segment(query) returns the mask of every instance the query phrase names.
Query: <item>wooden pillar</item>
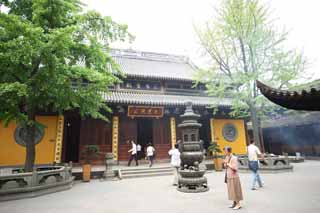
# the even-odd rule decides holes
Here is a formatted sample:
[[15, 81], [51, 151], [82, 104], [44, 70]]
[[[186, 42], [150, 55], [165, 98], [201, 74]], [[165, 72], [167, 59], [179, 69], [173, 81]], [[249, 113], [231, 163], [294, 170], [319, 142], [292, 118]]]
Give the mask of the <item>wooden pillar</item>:
[[60, 116], [58, 116], [57, 129], [56, 140], [55, 147], [54, 162], [57, 163], [61, 163], [62, 149], [63, 130], [64, 128], [64, 116], [62, 115]]
[[214, 142], [215, 141], [214, 128], [214, 120], [212, 117], [210, 120], [210, 126], [211, 138], [211, 142]]
[[250, 145], [250, 138], [248, 130], [247, 123], [248, 122], [244, 121], [245, 132], [246, 140], [246, 146]]
[[264, 154], [265, 150], [264, 144], [263, 131], [263, 130], [260, 126], [259, 128], [259, 133], [260, 141], [261, 145], [260, 143], [261, 147], [261, 152], [263, 152]]
[[119, 131], [119, 117], [117, 116], [113, 116], [112, 123], [112, 152], [114, 156], [114, 160], [118, 161], [118, 149], [119, 133], [118, 135]]
[[176, 122], [174, 117], [171, 117], [170, 120], [171, 136], [171, 145], [173, 149], [174, 147], [174, 146], [176, 143]]

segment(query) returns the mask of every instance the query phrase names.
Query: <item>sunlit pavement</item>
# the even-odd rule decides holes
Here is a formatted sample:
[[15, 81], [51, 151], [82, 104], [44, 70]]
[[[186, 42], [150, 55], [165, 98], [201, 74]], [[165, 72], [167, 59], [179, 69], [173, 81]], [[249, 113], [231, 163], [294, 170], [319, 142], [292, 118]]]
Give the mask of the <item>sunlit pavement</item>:
[[[5, 202], [0, 203], [0, 213], [74, 213], [161, 213], [207, 213], [235, 212], [227, 207], [230, 203], [227, 199], [227, 194], [223, 172], [212, 172], [206, 174], [210, 188], [209, 192], [198, 194], [187, 194], [179, 192], [171, 185], [172, 177], [168, 176], [131, 179], [119, 181], [103, 181], [95, 180], [88, 183], [77, 182], [71, 190], [29, 199]], [[275, 174], [262, 174], [263, 181], [265, 182], [265, 187], [256, 191], [250, 191], [251, 174], [240, 174], [243, 188], [244, 195], [243, 208], [238, 212], [262, 213], [266, 212], [271, 213], [320, 213], [320, 161], [307, 161], [304, 163], [294, 164], [294, 172]]]

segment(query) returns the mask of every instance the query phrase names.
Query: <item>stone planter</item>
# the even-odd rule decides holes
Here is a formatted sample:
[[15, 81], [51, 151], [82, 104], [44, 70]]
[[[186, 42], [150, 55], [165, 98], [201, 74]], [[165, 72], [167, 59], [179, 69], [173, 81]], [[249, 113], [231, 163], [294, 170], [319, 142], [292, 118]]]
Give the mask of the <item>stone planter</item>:
[[114, 171], [113, 170], [113, 166], [116, 165], [116, 162], [114, 158], [114, 154], [112, 153], [106, 153], [105, 157], [105, 161], [106, 169], [103, 175], [104, 180], [119, 180], [116, 175]]

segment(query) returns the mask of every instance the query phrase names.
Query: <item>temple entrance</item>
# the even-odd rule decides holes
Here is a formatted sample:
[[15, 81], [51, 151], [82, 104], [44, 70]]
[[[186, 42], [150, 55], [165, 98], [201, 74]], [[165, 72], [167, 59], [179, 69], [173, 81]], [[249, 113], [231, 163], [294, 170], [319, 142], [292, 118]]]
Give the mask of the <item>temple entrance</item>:
[[65, 115], [64, 129], [63, 152], [63, 161], [66, 162], [72, 161], [73, 162], [78, 162], [79, 160], [79, 153], [80, 133], [80, 116], [76, 114], [70, 114]]
[[148, 143], [152, 143], [153, 139], [153, 124], [152, 119], [142, 118], [138, 118], [137, 121], [137, 143], [141, 145], [141, 151], [140, 159], [145, 157], [145, 153]]
[[210, 130], [210, 119], [206, 118], [204, 119], [200, 119], [199, 122], [200, 123], [202, 124], [201, 128], [199, 130], [199, 137], [204, 143], [203, 142], [204, 149], [207, 149], [210, 145], [211, 141]]

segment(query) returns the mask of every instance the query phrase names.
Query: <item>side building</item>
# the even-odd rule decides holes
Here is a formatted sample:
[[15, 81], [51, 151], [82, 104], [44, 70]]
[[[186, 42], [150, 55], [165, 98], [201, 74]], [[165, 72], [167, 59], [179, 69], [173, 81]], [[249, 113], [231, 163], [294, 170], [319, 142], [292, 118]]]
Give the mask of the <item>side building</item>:
[[[84, 150], [87, 145], [97, 145], [102, 153], [93, 160], [95, 164], [102, 164], [104, 160], [104, 154], [111, 151], [119, 162], [127, 161], [129, 157], [128, 151], [131, 147], [130, 142], [132, 140], [140, 144], [144, 151], [148, 143], [152, 143], [156, 150], [156, 160], [169, 160], [168, 152], [182, 135], [176, 125], [181, 122], [180, 116], [184, 111], [187, 101], [192, 101], [194, 111], [202, 116], [199, 121], [202, 125], [200, 131], [200, 139], [204, 141], [204, 147], [207, 148], [212, 140], [217, 141], [220, 147], [231, 146], [236, 154], [245, 154], [247, 137], [244, 120], [233, 119], [228, 116], [231, 105], [231, 100], [227, 98], [220, 99], [208, 96], [204, 85], [193, 86], [193, 75], [196, 71], [196, 67], [191, 63], [187, 57], [174, 55], [128, 50], [113, 50], [112, 55], [126, 77], [122, 79], [122, 83], [114, 86], [109, 94], [104, 94], [106, 104], [112, 109], [112, 113], [108, 114], [109, 122], [87, 118], [81, 118], [77, 112], [66, 112], [62, 120], [63, 126], [59, 129], [59, 124], [48, 125], [45, 134], [53, 131], [56, 136], [39, 142], [38, 147], [43, 143], [47, 143], [53, 145], [45, 150], [37, 149], [37, 153], [45, 152], [50, 153], [46, 160], [36, 160], [41, 164], [49, 164], [53, 162], [68, 162], [83, 163], [87, 157]], [[13, 133], [16, 127], [12, 126], [5, 144], [16, 144], [11, 150], [0, 151], [0, 156], [7, 151], [14, 153], [16, 148], [23, 149], [16, 142]], [[12, 160], [16, 155], [0, 157], [0, 166], [14, 164], [22, 164], [24, 159]], [[218, 112], [214, 115], [210, 106], [214, 103], [218, 103]], [[0, 125], [0, 135], [6, 135], [6, 129]], [[61, 141], [57, 140], [58, 135], [62, 136]]]
[[318, 140], [320, 137], [320, 121], [319, 123], [320, 116], [319, 112], [302, 112], [298, 114], [284, 116], [276, 120], [263, 121], [262, 124], [264, 143], [265, 148], [266, 152], [276, 154], [288, 153], [290, 155], [296, 155], [297, 152], [307, 157], [320, 157], [320, 141]]

